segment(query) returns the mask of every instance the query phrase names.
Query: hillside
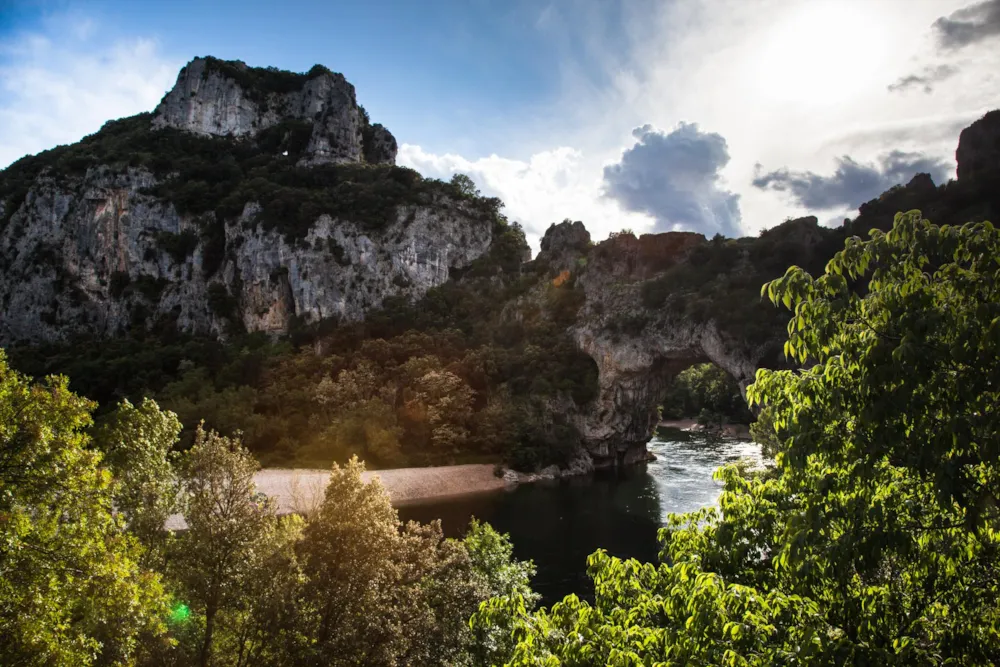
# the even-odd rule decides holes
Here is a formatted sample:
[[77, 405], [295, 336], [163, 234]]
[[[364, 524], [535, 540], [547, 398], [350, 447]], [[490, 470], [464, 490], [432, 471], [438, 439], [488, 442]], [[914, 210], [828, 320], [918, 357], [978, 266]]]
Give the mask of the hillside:
[[641, 459], [670, 378], [691, 364], [712, 360], [746, 386], [757, 368], [780, 366], [788, 314], [760, 300], [760, 286], [795, 263], [816, 274], [849, 235], [890, 228], [895, 212], [917, 208], [939, 225], [999, 217], [1000, 112], [992, 112], [963, 132], [958, 148], [958, 180], [937, 186], [924, 174], [861, 206], [857, 217], [834, 229], [819, 226], [815, 217], [786, 221], [753, 238], [707, 240], [698, 234], [618, 235], [594, 245], [581, 221], [552, 225], [533, 261], [520, 228], [503, 217], [499, 200], [483, 198], [462, 178], [443, 184], [394, 165], [395, 141], [384, 127], [371, 124], [345, 79], [320, 66], [300, 75], [205, 58], [192, 61], [154, 112], [112, 122], [80, 143], [24, 158], [0, 174], [0, 339], [17, 367], [32, 374], [67, 373], [75, 389], [109, 406], [119, 398], [153, 395], [192, 428], [200, 419], [224, 433], [242, 431], [248, 445], [264, 462], [322, 465], [357, 453], [379, 467], [503, 459], [524, 470], [554, 464], [579, 470]]
[[110, 122], [84, 141], [19, 160], [0, 175], [0, 344], [63, 340], [81, 333], [114, 338], [132, 330], [169, 329], [220, 337], [242, 331], [286, 334], [292, 326], [331, 320], [357, 320], [389, 295], [419, 296], [448, 279], [449, 268], [464, 266], [485, 252], [498, 225], [497, 202], [469, 196], [450, 184], [425, 180], [414, 171], [394, 166], [395, 140], [381, 125], [372, 125], [345, 78], [318, 66], [302, 76], [199, 57], [181, 71], [176, 84], [153, 113]]

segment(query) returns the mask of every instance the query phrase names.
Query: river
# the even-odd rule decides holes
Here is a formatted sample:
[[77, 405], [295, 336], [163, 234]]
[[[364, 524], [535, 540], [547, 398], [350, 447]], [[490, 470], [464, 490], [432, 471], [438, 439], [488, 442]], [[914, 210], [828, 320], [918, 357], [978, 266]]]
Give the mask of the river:
[[447, 536], [461, 536], [472, 516], [490, 523], [499, 531], [511, 534], [516, 558], [533, 560], [538, 570], [532, 586], [542, 595], [542, 604], [549, 605], [571, 592], [590, 599], [594, 590], [586, 573], [586, 557], [600, 547], [614, 555], [652, 561], [658, 555], [657, 531], [669, 514], [686, 512], [716, 503], [722, 486], [711, 477], [719, 466], [744, 458], [760, 461], [760, 447], [747, 441], [714, 441], [673, 429], [660, 429], [647, 447], [658, 458], [645, 465], [619, 470], [598, 471], [593, 476], [522, 485], [512, 490], [400, 507], [401, 519], [427, 521], [439, 518]]

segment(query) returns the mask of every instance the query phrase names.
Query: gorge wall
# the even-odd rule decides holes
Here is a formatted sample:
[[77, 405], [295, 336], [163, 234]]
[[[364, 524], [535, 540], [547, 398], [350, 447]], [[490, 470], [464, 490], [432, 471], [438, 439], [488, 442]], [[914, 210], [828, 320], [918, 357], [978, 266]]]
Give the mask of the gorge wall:
[[[630, 234], [616, 235], [593, 248], [583, 223], [566, 221], [548, 229], [537, 261], [549, 264], [549, 272], [570, 280], [586, 296], [570, 331], [577, 345], [592, 358], [598, 369], [598, 395], [590, 404], [578, 408], [565, 403], [560, 407], [570, 412], [591, 460], [598, 466], [635, 463], [647, 457], [645, 446], [657, 426], [657, 411], [674, 376], [691, 365], [711, 361], [735, 377], [743, 388], [750, 384], [758, 367], [779, 365], [787, 317], [759, 299], [759, 285], [749, 301], [746, 293], [761, 270], [753, 265], [751, 244], [734, 240], [713, 244], [697, 233], [674, 232], [636, 237]], [[796, 254], [806, 258], [823, 233], [813, 217], [788, 223], [779, 235], [793, 240]], [[720, 317], [720, 308], [729, 308], [738, 298], [742, 312]], [[701, 294], [708, 309], [699, 312], [696, 301]], [[711, 295], [714, 286], [724, 291]]]
[[443, 183], [424, 181], [414, 172], [395, 167], [396, 141], [381, 125], [370, 125], [345, 77], [318, 66], [305, 75], [248, 67], [242, 63], [198, 57], [181, 70], [175, 85], [152, 114], [114, 122], [80, 143], [23, 159], [0, 174], [0, 344], [62, 340], [77, 335], [118, 336], [132, 328], [175, 327], [182, 331], [223, 336], [233, 328], [283, 334], [297, 321], [358, 320], [390, 296], [419, 297], [487, 250], [493, 237], [490, 208]]

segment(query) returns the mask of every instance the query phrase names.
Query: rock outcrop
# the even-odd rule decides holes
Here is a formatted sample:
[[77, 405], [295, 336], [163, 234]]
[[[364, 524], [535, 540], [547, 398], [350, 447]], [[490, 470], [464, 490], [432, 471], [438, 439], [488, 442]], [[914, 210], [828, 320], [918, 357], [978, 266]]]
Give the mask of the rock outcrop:
[[992, 110], [961, 132], [956, 152], [957, 176], [959, 180], [973, 178], [980, 174], [1000, 168], [1000, 110]]
[[184, 331], [223, 335], [232, 321], [240, 322], [248, 331], [286, 332], [295, 317], [305, 323], [329, 319], [358, 320], [392, 294], [416, 298], [448, 280], [450, 268], [464, 266], [489, 249], [492, 227], [465, 203], [440, 198], [431, 205], [398, 207], [393, 222], [373, 232], [351, 220], [320, 215], [304, 237], [293, 242], [256, 222], [259, 206], [249, 202], [241, 215], [224, 225], [226, 254], [220, 269], [206, 278], [206, 246], [198, 218], [180, 215], [172, 204], [144, 193], [157, 182], [149, 172], [129, 169], [121, 173], [105, 167], [92, 169], [81, 180], [59, 183], [52, 179], [40, 178], [0, 236], [0, 342], [58, 340], [75, 333], [115, 336], [136, 325], [150, 326], [165, 319]]
[[253, 137], [262, 131], [288, 121], [298, 121], [308, 124], [311, 132], [302, 163], [308, 164], [368, 162], [394, 164], [397, 151], [396, 140], [382, 125], [370, 126], [366, 115], [357, 103], [354, 87], [343, 76], [318, 65], [303, 75], [267, 68], [252, 68], [239, 61], [223, 61], [213, 58], [195, 58], [180, 71], [176, 84], [165, 96], [154, 112], [152, 127], [158, 129], [170, 127], [204, 135], [243, 138]]
[[[114, 122], [79, 144], [24, 159], [0, 174], [0, 343], [56, 341], [77, 335], [116, 336], [135, 328], [162, 328], [221, 336], [239, 329], [281, 334], [297, 323], [360, 319], [390, 296], [417, 297], [448, 280], [450, 269], [465, 266], [490, 248], [493, 216], [443, 183], [421, 179], [414, 171], [392, 166], [397, 144], [385, 127], [370, 124], [349, 82], [319, 65], [305, 75], [248, 67], [241, 63], [198, 57], [185, 67], [149, 122], [145, 115]], [[144, 164], [133, 157], [151, 147], [160, 151]]]
[[[694, 364], [711, 361], [727, 371], [745, 388], [761, 365], [775, 365], [785, 335], [781, 318], [770, 318], [763, 336], [750, 337], [714, 317], [696, 318], [668, 305], [651, 307], [644, 293], [649, 285], [696, 261], [691, 252], [711, 245], [701, 234], [674, 232], [636, 237], [629, 234], [619, 235], [589, 249], [589, 236], [582, 224], [566, 222], [550, 227], [544, 238], [538, 261], [551, 260], [552, 272], [569, 270], [575, 277], [575, 289], [581, 289], [586, 297], [571, 332], [579, 348], [593, 359], [598, 369], [599, 395], [586, 406], [575, 406], [569, 401], [554, 408], [570, 413], [589, 456], [598, 467], [639, 462], [647, 458], [646, 446], [658, 422], [657, 411], [675, 374]], [[797, 247], [812, 242], [809, 221], [794, 222], [785, 233]]]

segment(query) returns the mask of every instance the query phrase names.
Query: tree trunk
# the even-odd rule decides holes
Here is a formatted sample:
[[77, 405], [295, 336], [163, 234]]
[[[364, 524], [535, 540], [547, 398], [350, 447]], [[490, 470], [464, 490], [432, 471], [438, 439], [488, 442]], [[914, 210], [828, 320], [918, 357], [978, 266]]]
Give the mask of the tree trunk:
[[217, 610], [215, 602], [206, 606], [206, 622], [204, 639], [201, 651], [200, 662], [201, 667], [208, 667], [210, 663], [214, 624], [214, 619]]

